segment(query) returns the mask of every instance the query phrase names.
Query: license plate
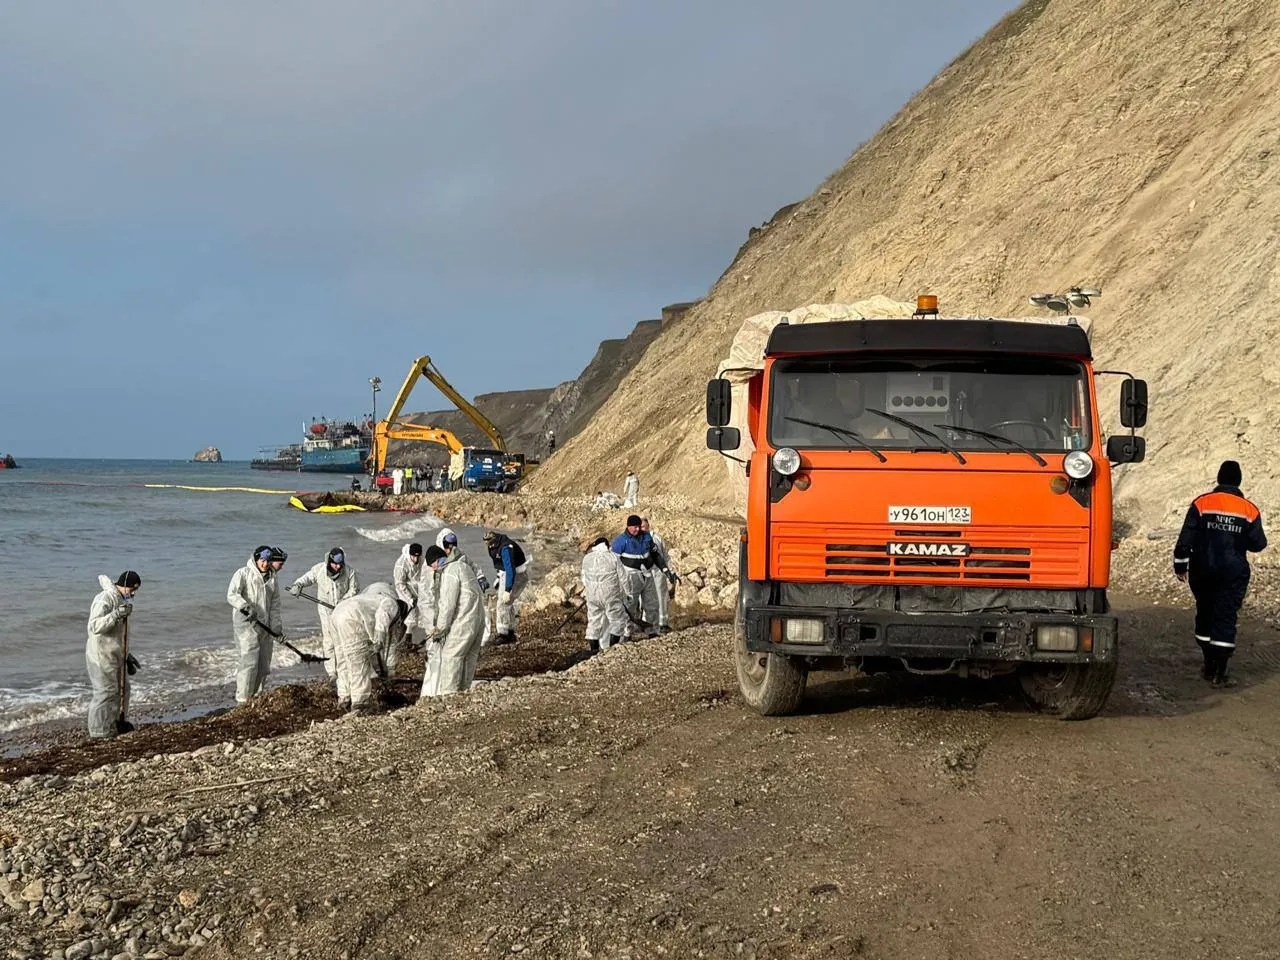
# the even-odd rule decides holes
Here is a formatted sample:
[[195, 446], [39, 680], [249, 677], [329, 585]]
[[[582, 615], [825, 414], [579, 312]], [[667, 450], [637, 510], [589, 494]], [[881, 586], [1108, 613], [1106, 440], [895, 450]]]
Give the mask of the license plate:
[[971, 524], [971, 508], [967, 506], [888, 506], [888, 522], [894, 524]]

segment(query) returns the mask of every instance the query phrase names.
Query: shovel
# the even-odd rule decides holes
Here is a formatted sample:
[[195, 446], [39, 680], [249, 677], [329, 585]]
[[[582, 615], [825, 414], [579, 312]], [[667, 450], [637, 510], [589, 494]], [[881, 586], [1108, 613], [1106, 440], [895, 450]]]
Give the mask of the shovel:
[[289, 642], [281, 633], [276, 632], [256, 618], [253, 618], [253, 622], [268, 634], [280, 642], [287, 648], [298, 655], [302, 663], [322, 663], [330, 659], [302, 651]]
[[302, 599], [305, 599], [331, 610], [335, 609], [335, 605], [322, 600], [315, 596], [300, 592], [297, 596]]

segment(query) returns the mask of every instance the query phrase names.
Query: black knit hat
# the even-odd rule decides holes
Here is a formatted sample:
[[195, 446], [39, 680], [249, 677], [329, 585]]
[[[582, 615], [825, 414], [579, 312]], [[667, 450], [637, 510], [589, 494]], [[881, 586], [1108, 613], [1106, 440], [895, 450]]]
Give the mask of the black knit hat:
[[434, 563], [438, 560], [445, 558], [447, 555], [441, 547], [433, 544], [426, 551], [424, 555], [423, 562], [428, 566]]
[[628, 515], [625, 526], [640, 526], [642, 522], [641, 517], [637, 515]]
[[1227, 486], [1239, 486], [1242, 482], [1242, 470], [1240, 465], [1237, 461], [1231, 460], [1226, 460], [1220, 465], [1217, 476], [1217, 484]]
[[138, 588], [141, 583], [141, 578], [137, 572], [130, 570], [126, 570], [117, 578], [116, 585], [127, 588]]
[[410, 556], [418, 556], [422, 555], [423, 549], [421, 543], [414, 542], [409, 545], [408, 552]]

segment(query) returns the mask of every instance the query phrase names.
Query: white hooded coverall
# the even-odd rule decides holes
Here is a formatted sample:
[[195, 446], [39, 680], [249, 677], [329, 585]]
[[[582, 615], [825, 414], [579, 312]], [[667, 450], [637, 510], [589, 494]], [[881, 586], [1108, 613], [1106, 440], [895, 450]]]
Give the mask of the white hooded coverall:
[[403, 635], [403, 626], [398, 620], [398, 606], [389, 585], [376, 582], [356, 595], [339, 602], [331, 615], [330, 623], [335, 635], [335, 644], [338, 649], [339, 684], [347, 691], [353, 710], [369, 702], [372, 694], [372, 681], [379, 673], [379, 657], [385, 659], [386, 651], [397, 647]]
[[447, 558], [438, 562], [437, 605], [434, 637], [428, 648], [428, 657], [421, 693], [422, 697], [442, 696], [469, 689], [475, 675], [485, 618], [483, 596], [471, 567], [465, 561]]
[[334, 634], [331, 624], [331, 607], [335, 607], [340, 601], [356, 595], [360, 590], [358, 572], [351, 564], [345, 563], [337, 577], [332, 577], [327, 559], [313, 566], [296, 580], [289, 588], [292, 594], [314, 586], [316, 598], [322, 602], [317, 607], [322, 633], [323, 656], [327, 658], [324, 667], [329, 677], [338, 679], [338, 700], [349, 699], [338, 671]]
[[629, 620], [624, 600], [624, 587], [626, 572], [617, 555], [612, 552], [608, 543], [604, 542], [591, 547], [584, 556], [581, 567], [581, 575], [586, 602], [587, 620], [586, 639], [597, 642], [601, 650], [608, 649], [612, 638], [623, 639], [629, 634]]
[[130, 685], [125, 665], [124, 643], [127, 618], [131, 607], [108, 576], [100, 575], [98, 579], [103, 590], [93, 599], [88, 620], [88, 635], [85, 653], [87, 669], [93, 692], [88, 714], [88, 733], [92, 738], [114, 738], [117, 734], [117, 721], [126, 715]]
[[624, 498], [623, 507], [628, 508], [636, 506], [638, 501], [639, 487], [639, 481], [637, 476], [633, 473], [628, 473], [625, 479], [624, 484], [623, 496]]
[[[485, 621], [481, 642], [482, 646], [488, 645], [492, 635], [492, 616], [488, 603], [483, 601], [489, 588], [489, 581], [479, 567], [462, 552], [459, 545], [457, 554], [475, 573], [481, 593], [485, 614]], [[429, 599], [425, 602], [430, 603], [432, 610], [429, 624], [423, 624], [428, 633], [434, 625], [434, 578], [429, 570], [423, 579], [424, 590], [429, 594]], [[435, 542], [436, 546], [445, 549], [444, 538], [452, 533], [456, 537], [455, 531], [448, 527], [444, 527], [438, 532]]]
[[396, 596], [412, 607], [404, 623], [406, 636], [421, 627], [425, 630], [428, 626], [422, 614], [424, 590], [424, 580], [430, 575], [421, 559], [415, 564], [410, 557], [408, 544], [402, 547], [401, 556], [396, 560], [393, 571], [393, 580]]
[[[660, 558], [661, 567], [656, 565], [646, 571], [651, 578], [656, 596], [656, 604], [653, 613], [656, 617], [656, 624], [660, 627], [670, 627], [670, 599], [668, 578], [664, 569], [670, 570], [670, 559], [664, 542], [658, 533], [650, 530], [653, 546], [653, 553]], [[650, 611], [645, 611], [645, 618], [650, 620]]]
[[239, 653], [236, 688], [237, 703], [244, 703], [262, 691], [269, 674], [274, 647], [274, 640], [271, 634], [255, 623], [255, 619], [268, 626], [276, 634], [282, 633], [281, 619], [272, 582], [274, 575], [269, 566], [266, 575], [258, 569], [256, 561], [251, 557], [246, 565], [237, 570], [229, 583], [226, 600], [233, 609], [232, 622], [235, 639]]

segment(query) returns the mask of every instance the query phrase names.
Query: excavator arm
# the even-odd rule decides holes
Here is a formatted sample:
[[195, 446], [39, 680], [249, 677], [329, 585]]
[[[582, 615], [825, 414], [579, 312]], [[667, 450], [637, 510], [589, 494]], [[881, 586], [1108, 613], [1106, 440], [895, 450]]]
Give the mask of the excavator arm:
[[506, 445], [501, 433], [495, 424], [452, 386], [434, 366], [429, 356], [423, 356], [415, 360], [386, 418], [387, 421], [395, 421], [402, 411], [419, 377], [425, 377], [486, 434], [496, 449], [506, 453]]
[[373, 472], [375, 476], [385, 468], [389, 441], [393, 439], [398, 440], [435, 443], [445, 446], [451, 455], [458, 453], [464, 448], [457, 436], [450, 431], [429, 426], [394, 422], [384, 420], [377, 423], [375, 427], [371, 457], [373, 461]]
[[439, 443], [447, 447], [451, 455], [462, 451], [462, 444], [452, 432], [438, 428], [399, 422], [399, 418], [418, 379], [424, 376], [489, 437], [495, 449], [505, 454], [507, 450], [503, 436], [495, 424], [452, 386], [434, 366], [430, 356], [422, 356], [415, 360], [384, 420], [376, 424], [371, 455], [375, 475], [385, 467], [389, 439], [400, 439]]

